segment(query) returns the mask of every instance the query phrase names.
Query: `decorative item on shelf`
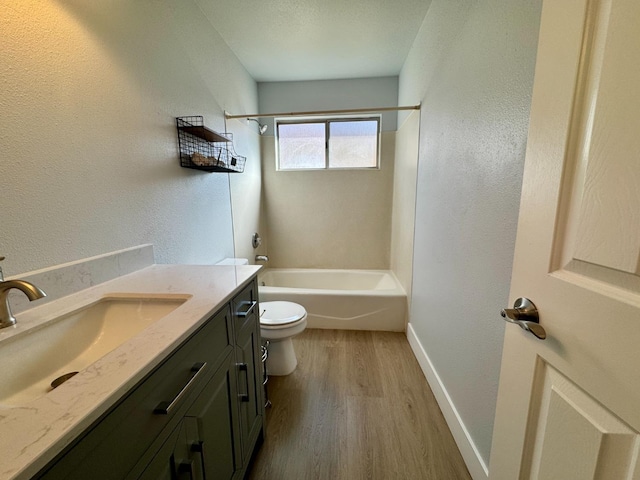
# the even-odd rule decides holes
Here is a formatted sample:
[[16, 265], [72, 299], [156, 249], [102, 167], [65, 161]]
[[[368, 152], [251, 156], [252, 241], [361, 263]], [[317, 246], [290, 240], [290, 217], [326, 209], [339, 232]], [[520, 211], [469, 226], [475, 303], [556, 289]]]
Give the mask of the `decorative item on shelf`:
[[200, 166], [206, 166], [211, 164], [210, 160], [209, 158], [204, 156], [197, 152], [194, 152], [191, 156], [191, 160], [195, 165]]
[[246, 157], [238, 155], [235, 151], [233, 145], [233, 135], [229, 133], [219, 133], [209, 129], [204, 124], [202, 116], [176, 117], [177, 125], [180, 161], [182, 167], [214, 172], [243, 173]]

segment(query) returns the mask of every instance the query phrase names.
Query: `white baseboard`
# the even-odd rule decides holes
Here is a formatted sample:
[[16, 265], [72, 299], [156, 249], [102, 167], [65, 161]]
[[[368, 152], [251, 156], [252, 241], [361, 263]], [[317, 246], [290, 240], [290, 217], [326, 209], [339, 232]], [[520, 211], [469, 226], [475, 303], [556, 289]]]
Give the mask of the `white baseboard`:
[[471, 475], [474, 480], [488, 480], [488, 470], [456, 409], [446, 389], [422, 345], [416, 335], [410, 322], [407, 326], [407, 337], [414, 354], [416, 357], [436, 399], [468, 469]]

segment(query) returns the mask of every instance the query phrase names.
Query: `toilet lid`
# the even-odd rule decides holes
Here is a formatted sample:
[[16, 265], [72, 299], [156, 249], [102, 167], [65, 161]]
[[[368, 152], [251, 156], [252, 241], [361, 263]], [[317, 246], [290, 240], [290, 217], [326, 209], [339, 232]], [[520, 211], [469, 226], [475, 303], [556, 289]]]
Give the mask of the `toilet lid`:
[[285, 325], [299, 321], [305, 317], [307, 313], [305, 309], [300, 305], [292, 302], [284, 301], [272, 301], [270, 302], [260, 303], [261, 316], [260, 317], [260, 324], [268, 326], [280, 326]]

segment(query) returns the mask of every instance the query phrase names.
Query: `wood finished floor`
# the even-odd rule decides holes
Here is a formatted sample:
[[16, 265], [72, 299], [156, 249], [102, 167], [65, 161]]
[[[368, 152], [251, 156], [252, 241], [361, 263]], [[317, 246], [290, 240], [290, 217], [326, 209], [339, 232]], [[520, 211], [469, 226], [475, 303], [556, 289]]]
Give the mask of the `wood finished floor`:
[[397, 479], [444, 480], [471, 479], [433, 395], [403, 333], [308, 329], [293, 340], [299, 364], [294, 374], [283, 377], [271, 377], [269, 381], [269, 396], [273, 405], [267, 412], [267, 435], [248, 476], [251, 480]]

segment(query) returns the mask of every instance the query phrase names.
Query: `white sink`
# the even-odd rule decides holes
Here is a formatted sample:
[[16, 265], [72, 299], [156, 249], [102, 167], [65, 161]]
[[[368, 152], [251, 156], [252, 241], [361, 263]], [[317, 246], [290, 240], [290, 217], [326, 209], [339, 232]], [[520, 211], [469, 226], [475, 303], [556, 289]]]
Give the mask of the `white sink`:
[[114, 294], [27, 330], [0, 342], [0, 405], [22, 405], [43, 395], [52, 390], [51, 383], [57, 378], [67, 373], [81, 371], [140, 332], [149, 325], [170, 313], [187, 300], [189, 296], [139, 296], [125, 295], [119, 296]]

